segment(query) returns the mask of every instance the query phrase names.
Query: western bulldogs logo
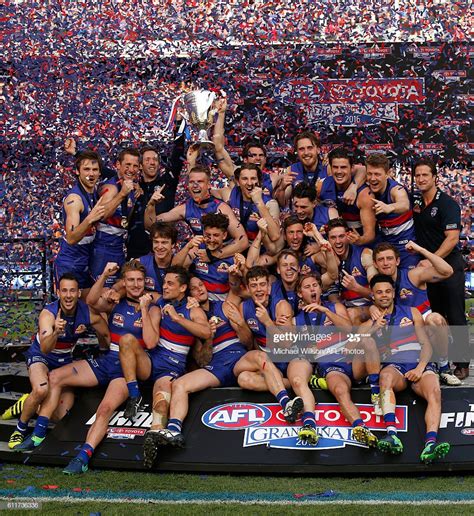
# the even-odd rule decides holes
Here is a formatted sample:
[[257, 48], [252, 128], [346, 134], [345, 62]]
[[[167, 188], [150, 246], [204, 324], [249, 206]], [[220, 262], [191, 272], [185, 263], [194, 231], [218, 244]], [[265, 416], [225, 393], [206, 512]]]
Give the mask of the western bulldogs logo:
[[155, 282], [153, 278], [147, 276], [145, 279], [145, 286], [147, 290], [154, 290], [155, 288]]
[[413, 293], [411, 290], [410, 290], [406, 288], [402, 288], [400, 291], [399, 295], [401, 299], [406, 299], [414, 294]]
[[403, 317], [400, 322], [400, 327], [410, 326], [413, 325], [413, 321], [406, 317]]
[[219, 265], [217, 268], [217, 272], [222, 273], [227, 273], [230, 266], [228, 263], [224, 262], [220, 264]]

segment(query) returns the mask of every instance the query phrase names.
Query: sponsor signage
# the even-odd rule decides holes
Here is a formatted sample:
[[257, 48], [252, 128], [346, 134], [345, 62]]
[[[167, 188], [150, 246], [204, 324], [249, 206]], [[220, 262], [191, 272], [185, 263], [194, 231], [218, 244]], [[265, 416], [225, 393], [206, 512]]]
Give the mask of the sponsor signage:
[[[156, 469], [163, 471], [200, 471], [250, 473], [334, 473], [397, 473], [419, 471], [458, 471], [474, 469], [474, 401], [474, 388], [442, 388], [443, 401], [439, 440], [451, 443], [451, 450], [445, 458], [428, 466], [421, 464], [419, 457], [425, 437], [425, 402], [408, 390], [397, 394], [396, 425], [405, 450], [401, 455], [392, 456], [362, 445], [352, 439], [352, 428], [342, 415], [338, 405], [328, 391], [315, 391], [316, 401], [315, 412], [320, 440], [316, 447], [300, 443], [297, 436], [301, 421], [289, 426], [284, 420], [280, 407], [269, 393], [255, 393], [236, 388], [212, 389], [191, 396], [188, 415], [183, 426], [185, 448], [160, 447]], [[104, 393], [102, 389], [88, 389], [83, 391], [70, 412], [47, 436], [42, 445], [30, 455], [29, 464], [64, 465], [76, 454], [78, 447], [84, 442]], [[123, 417], [123, 406], [114, 412], [110, 420], [107, 436], [97, 448], [90, 467], [143, 470], [143, 446], [145, 434], [152, 421], [151, 406], [146, 404], [133, 423]], [[379, 438], [386, 434], [382, 417], [375, 416], [369, 400], [370, 390], [357, 388], [352, 391], [353, 402], [357, 405], [366, 424]], [[151, 403], [151, 388], [143, 388], [145, 403]], [[17, 454], [1, 452], [3, 460], [16, 460]]]
[[[343, 448], [348, 445], [361, 447], [365, 447], [352, 438], [352, 428], [349, 422], [343, 416], [337, 403], [324, 403], [316, 405], [315, 413], [320, 439], [317, 447], [302, 443], [298, 437], [299, 423], [290, 426], [284, 419], [280, 405], [274, 404], [229, 403], [208, 409], [203, 415], [201, 420], [204, 425], [215, 430], [230, 431], [243, 430], [244, 434], [242, 446], [247, 447], [263, 445], [269, 448], [294, 449], [304, 449], [312, 451], [321, 451], [326, 449]], [[385, 430], [383, 418], [374, 414], [372, 405], [360, 404], [358, 408], [367, 427], [374, 430]], [[407, 406], [396, 406], [396, 425], [399, 432], [407, 432]]]
[[360, 102], [383, 103], [416, 104], [424, 103], [425, 97], [424, 78], [363, 79], [340, 79], [312, 80], [304, 78], [296, 78], [281, 82], [275, 91], [275, 98], [279, 98], [283, 103], [294, 103], [298, 97], [302, 102], [310, 101], [326, 104]]

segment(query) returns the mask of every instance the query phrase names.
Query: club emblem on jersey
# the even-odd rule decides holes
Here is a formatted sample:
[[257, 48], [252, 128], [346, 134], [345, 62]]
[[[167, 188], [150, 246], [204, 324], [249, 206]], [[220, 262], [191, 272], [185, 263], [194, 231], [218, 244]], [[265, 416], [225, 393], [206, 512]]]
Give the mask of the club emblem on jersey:
[[208, 274], [209, 270], [209, 268], [208, 263], [200, 261], [199, 261], [195, 264], [195, 268], [196, 272], [199, 272], [203, 274]]
[[219, 264], [219, 265], [217, 268], [217, 272], [221, 273], [225, 273], [229, 271], [228, 270], [230, 266], [228, 263], [222, 262], [224, 263]]
[[146, 289], [150, 290], [154, 290], [155, 286], [155, 283], [153, 278], [151, 277], [146, 277], [145, 280], [145, 285]]
[[87, 326], [85, 324], [81, 324], [76, 328], [75, 333], [76, 334], [80, 334], [86, 331], [87, 330]]
[[258, 212], [252, 212], [249, 217], [249, 221], [253, 221], [255, 222], [259, 220], [260, 218], [260, 216]]
[[124, 325], [124, 317], [122, 314], [116, 313], [113, 315], [112, 324], [119, 327], [123, 327]]
[[251, 330], [257, 331], [259, 326], [258, 327], [258, 322], [256, 319], [250, 318], [252, 319], [248, 319], [247, 322], [248, 325]]
[[399, 295], [401, 299], [405, 299], [413, 295], [413, 292], [410, 290], [406, 288], [402, 288], [399, 293]]
[[202, 228], [201, 225], [200, 219], [192, 217], [188, 219], [188, 223], [194, 231], [201, 231]]
[[410, 319], [406, 317], [403, 317], [400, 322], [400, 327], [403, 327], [413, 325], [413, 321]]
[[438, 211], [438, 206], [437, 208], [436, 206], [431, 209], [431, 217], [435, 217]]
[[225, 322], [221, 317], [213, 315], [209, 320], [209, 321], [214, 323], [216, 326], [218, 328], [226, 323]]
[[357, 267], [353, 267], [351, 274], [351, 275], [355, 277], [356, 276], [361, 276], [362, 274], [360, 270]]

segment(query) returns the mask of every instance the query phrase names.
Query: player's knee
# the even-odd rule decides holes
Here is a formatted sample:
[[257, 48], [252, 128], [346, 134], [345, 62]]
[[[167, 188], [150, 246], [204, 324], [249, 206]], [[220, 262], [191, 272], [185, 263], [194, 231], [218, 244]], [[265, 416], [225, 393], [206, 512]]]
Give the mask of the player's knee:
[[58, 370], [54, 370], [50, 372], [49, 377], [49, 384], [50, 388], [56, 388], [61, 386], [62, 378], [61, 374], [58, 373]]
[[238, 385], [242, 388], [251, 390], [253, 386], [254, 382], [253, 381], [254, 374], [247, 371], [243, 371], [245, 372], [240, 373], [237, 379]]
[[382, 371], [382, 372], [379, 377], [379, 385], [381, 390], [387, 390], [392, 388], [392, 383], [391, 376], [387, 374]]
[[96, 416], [96, 420], [99, 419], [109, 419], [116, 407], [112, 402], [106, 401], [102, 401], [98, 408], [97, 407]]
[[119, 343], [119, 348], [121, 352], [127, 352], [133, 350], [137, 344], [137, 341], [135, 337], [131, 334], [125, 334], [120, 338]]
[[189, 390], [186, 385], [186, 382], [182, 381], [180, 377], [178, 379], [172, 382], [172, 393], [173, 395], [178, 394], [185, 394], [189, 392]]
[[331, 391], [335, 397], [339, 399], [340, 398], [347, 394], [348, 390], [348, 386], [341, 382], [339, 382], [332, 385]]
[[439, 384], [436, 384], [428, 390], [426, 394], [426, 399], [428, 402], [437, 403], [441, 403], [441, 389]]
[[427, 325], [434, 326], [446, 326], [447, 324], [445, 318], [440, 314], [436, 312], [433, 312], [426, 317], [425, 322]]
[[263, 371], [267, 365], [269, 361], [268, 355], [265, 352], [261, 351], [256, 351], [255, 358], [255, 360], [260, 371]]
[[365, 351], [366, 353], [375, 354], [373, 353], [378, 353], [378, 350], [377, 345], [374, 339], [370, 337], [368, 337], [361, 340], [361, 345]]
[[33, 387], [31, 393], [31, 395], [35, 401], [39, 402], [43, 401], [46, 397], [48, 393], [49, 387], [49, 382], [45, 380], [46, 381], [42, 383]]
[[296, 389], [300, 388], [305, 384], [307, 384], [307, 382], [303, 382], [303, 380], [301, 376], [297, 375], [293, 377], [292, 377], [290, 381], [292, 388], [296, 388]]

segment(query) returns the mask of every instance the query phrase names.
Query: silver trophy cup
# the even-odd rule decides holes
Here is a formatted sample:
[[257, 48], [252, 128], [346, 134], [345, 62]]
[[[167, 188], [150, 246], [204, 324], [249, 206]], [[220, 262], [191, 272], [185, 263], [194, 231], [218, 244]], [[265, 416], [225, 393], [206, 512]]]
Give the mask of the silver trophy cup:
[[215, 93], [205, 90], [195, 90], [184, 95], [184, 105], [188, 115], [188, 119], [190, 123], [198, 132], [198, 139], [196, 143], [204, 147], [213, 147], [213, 142], [209, 139], [208, 130], [214, 123], [214, 111], [211, 107], [216, 96]]

